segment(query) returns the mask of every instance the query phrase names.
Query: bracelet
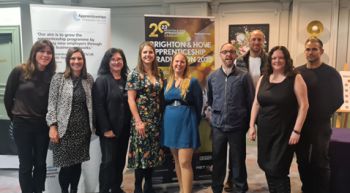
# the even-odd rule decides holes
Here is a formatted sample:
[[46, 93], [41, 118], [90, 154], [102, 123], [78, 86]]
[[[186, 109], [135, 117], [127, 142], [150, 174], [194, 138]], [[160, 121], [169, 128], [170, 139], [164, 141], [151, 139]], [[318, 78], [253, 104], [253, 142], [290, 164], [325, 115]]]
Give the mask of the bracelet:
[[299, 135], [301, 134], [300, 131], [294, 130], [293, 131], [293, 132]]

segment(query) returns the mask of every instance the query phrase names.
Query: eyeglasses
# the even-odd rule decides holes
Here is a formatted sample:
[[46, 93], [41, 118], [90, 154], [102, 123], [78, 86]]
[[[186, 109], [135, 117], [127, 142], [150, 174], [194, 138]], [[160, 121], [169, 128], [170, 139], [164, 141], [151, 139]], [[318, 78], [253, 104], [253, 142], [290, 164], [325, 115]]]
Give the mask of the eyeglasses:
[[219, 52], [224, 55], [225, 55], [229, 53], [230, 54], [237, 54], [235, 50], [223, 50]]

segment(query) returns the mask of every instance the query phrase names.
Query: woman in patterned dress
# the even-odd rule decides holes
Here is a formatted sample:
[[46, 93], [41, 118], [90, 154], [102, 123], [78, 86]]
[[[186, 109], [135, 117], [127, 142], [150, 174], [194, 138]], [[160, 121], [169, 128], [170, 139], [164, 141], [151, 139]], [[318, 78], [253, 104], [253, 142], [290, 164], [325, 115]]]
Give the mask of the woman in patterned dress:
[[69, 49], [66, 56], [66, 68], [64, 73], [57, 73], [53, 78], [50, 86], [48, 112], [46, 117], [47, 123], [50, 127], [49, 136], [52, 143], [54, 166], [61, 167], [59, 174], [59, 183], [61, 187], [62, 193], [67, 193], [70, 185], [70, 193], [76, 193], [81, 173], [81, 163], [90, 159], [89, 154], [89, 148], [92, 125], [92, 101], [91, 92], [93, 84], [93, 79], [91, 75], [87, 73], [85, 56], [81, 48], [75, 47]]
[[170, 149], [174, 159], [176, 172], [181, 193], [191, 193], [192, 191], [193, 172], [192, 167], [192, 158], [194, 150], [200, 146], [199, 130], [198, 128], [201, 118], [201, 114], [203, 99], [202, 91], [197, 79], [191, 77], [187, 58], [183, 53], [178, 53], [173, 56], [171, 64], [169, 67], [169, 74], [164, 95], [166, 105], [163, 119], [164, 121], [162, 135], [162, 144]]
[[[160, 133], [161, 111], [161, 98], [163, 86], [163, 76], [162, 71], [158, 69], [157, 64], [154, 45], [149, 42], [144, 42], [139, 46], [138, 62], [137, 66], [128, 76], [126, 88], [128, 91], [128, 101], [133, 118], [131, 122], [131, 138], [128, 156], [128, 168], [135, 168], [135, 193], [153, 193], [154, 191], [152, 187], [152, 172], [153, 168], [161, 165], [163, 158], [163, 152], [160, 147]], [[142, 180], [145, 179], [144, 187], [142, 192]]]

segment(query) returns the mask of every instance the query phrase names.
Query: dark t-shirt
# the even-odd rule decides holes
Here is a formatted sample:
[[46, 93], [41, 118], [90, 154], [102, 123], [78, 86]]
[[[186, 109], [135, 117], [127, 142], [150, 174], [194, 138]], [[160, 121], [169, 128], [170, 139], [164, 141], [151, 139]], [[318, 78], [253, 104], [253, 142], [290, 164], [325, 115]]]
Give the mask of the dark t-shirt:
[[297, 69], [302, 76], [307, 86], [308, 97], [309, 101], [309, 108], [306, 121], [307, 124], [329, 124], [332, 114], [342, 105], [343, 101], [343, 89], [342, 80], [340, 74], [332, 67], [326, 64], [322, 63], [320, 67], [313, 69], [306, 68], [306, 64], [299, 67]]

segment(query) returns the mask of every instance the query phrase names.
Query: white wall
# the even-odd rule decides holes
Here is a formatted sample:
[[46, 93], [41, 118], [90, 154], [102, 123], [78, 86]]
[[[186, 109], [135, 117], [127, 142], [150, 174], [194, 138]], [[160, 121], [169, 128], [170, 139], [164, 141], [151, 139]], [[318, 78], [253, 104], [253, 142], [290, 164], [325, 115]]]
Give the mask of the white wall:
[[[69, 4], [77, 6], [106, 7], [112, 9], [112, 46], [124, 49], [129, 64], [132, 69], [135, 65], [137, 60], [138, 45], [144, 40], [144, 14], [160, 14], [198, 16], [214, 16], [216, 23], [216, 52], [222, 43], [226, 42], [228, 38], [228, 25], [233, 24], [253, 24], [266, 23], [270, 24], [270, 39], [269, 43], [270, 47], [277, 45], [283, 45], [288, 47], [294, 59], [295, 65], [302, 65], [305, 61], [303, 53], [305, 40], [308, 36], [306, 29], [307, 24], [313, 20], [318, 20], [322, 22], [325, 28], [325, 32], [320, 37], [324, 42], [325, 53], [323, 59], [332, 66], [336, 66], [338, 70], [342, 69], [345, 62], [350, 63], [350, 1], [348, 0], [240, 0], [148, 0], [64, 0], [65, 4]], [[30, 26], [28, 2], [39, 2], [39, 0], [29, 0], [24, 3], [19, 4], [21, 8], [20, 15], [22, 22], [22, 27], [23, 55], [27, 56], [32, 43]], [[9, 21], [14, 17], [2, 17], [7, 15], [1, 8], [0, 13], [0, 24]], [[44, 0], [43, 2], [47, 4], [62, 4], [61, 0]], [[216, 66], [220, 65], [216, 62]]]
[[0, 8], [0, 26], [20, 26], [21, 24], [21, 20], [20, 7], [13, 7], [11, 8]]
[[[269, 41], [269, 47], [271, 48], [277, 45], [283, 45], [288, 47], [289, 9], [289, 3], [283, 3], [279, 2], [273, 3], [263, 3], [244, 3], [224, 4], [220, 4], [214, 14], [216, 18], [216, 50], [218, 54], [220, 46], [228, 41], [229, 25], [240, 24], [269, 24], [270, 28]], [[217, 61], [220, 61], [218, 55], [217, 55], [216, 61]], [[220, 62], [216, 62], [216, 66], [220, 65]]]
[[344, 0], [340, 2], [339, 17], [339, 21], [338, 36], [337, 45], [336, 66], [338, 70], [343, 70], [344, 66], [344, 64], [350, 64], [350, 1], [348, 0]]
[[[6, 8], [0, 8], [0, 26], [19, 26], [20, 30], [21, 31], [22, 31], [21, 20], [21, 11], [20, 7], [10, 7]], [[20, 40], [21, 44], [23, 45], [21, 35]], [[23, 47], [22, 45], [21, 48], [21, 52], [23, 53]], [[23, 54], [18, 54], [18, 55], [22, 55], [22, 57], [23, 57]], [[23, 60], [23, 58], [21, 60], [22, 62]], [[22, 32], [21, 33], [22, 35]]]
[[306, 62], [304, 54], [303, 55], [305, 41], [308, 36], [306, 29], [308, 23], [314, 20], [317, 20], [323, 23], [324, 31], [319, 37], [323, 42], [325, 51], [322, 57], [322, 60], [332, 66], [336, 66], [336, 46], [338, 26], [339, 0], [293, 0], [292, 20], [292, 24], [290, 36], [291, 47], [290, 48], [292, 57], [294, 58], [294, 62], [296, 66], [300, 65]]

